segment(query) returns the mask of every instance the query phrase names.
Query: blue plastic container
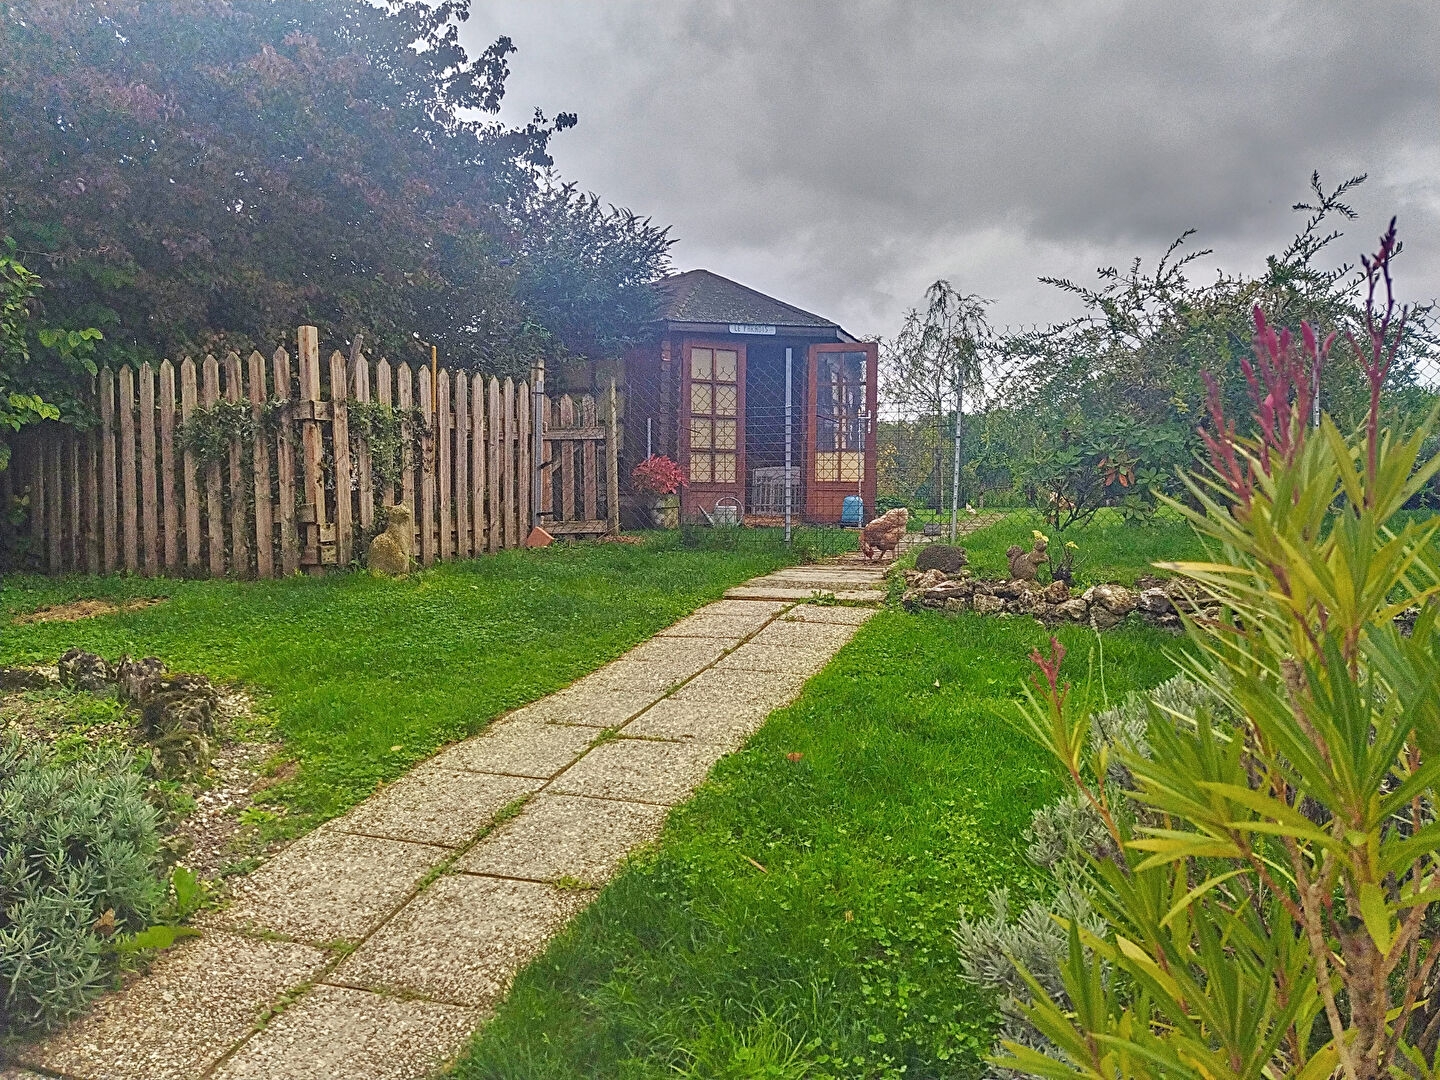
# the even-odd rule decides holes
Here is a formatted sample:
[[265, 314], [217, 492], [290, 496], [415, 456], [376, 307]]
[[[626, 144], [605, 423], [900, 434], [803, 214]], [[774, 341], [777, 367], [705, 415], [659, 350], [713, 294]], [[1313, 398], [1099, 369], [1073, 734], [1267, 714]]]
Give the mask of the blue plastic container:
[[858, 495], [849, 495], [844, 498], [842, 506], [841, 525], [849, 527], [859, 527], [863, 524], [864, 506], [862, 498]]

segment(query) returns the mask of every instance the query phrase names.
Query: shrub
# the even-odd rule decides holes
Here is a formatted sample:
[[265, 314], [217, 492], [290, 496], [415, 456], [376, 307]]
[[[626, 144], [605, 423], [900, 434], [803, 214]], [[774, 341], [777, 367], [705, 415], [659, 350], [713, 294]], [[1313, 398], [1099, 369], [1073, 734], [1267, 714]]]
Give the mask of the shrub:
[[74, 1014], [113, 980], [117, 961], [111, 938], [140, 931], [154, 922], [166, 897], [166, 887], [157, 874], [159, 846], [156, 810], [146, 801], [143, 781], [128, 758], [114, 753], [93, 753], [79, 760], [60, 761], [11, 737], [0, 742], [0, 1032], [9, 1033], [48, 1027]]
[[[1186, 480], [1197, 510], [1180, 509], [1212, 547], [1209, 561], [1167, 566], [1205, 591], [1222, 609], [1218, 618], [1186, 621], [1199, 658], [1185, 661], [1188, 671], [1224, 708], [1182, 703], [1170, 715], [1152, 708], [1144, 737], [1151, 751], [1115, 750], [1125, 780], [1115, 783], [1106, 753], [1087, 752], [1090, 712], [1060, 676], [1063, 649], [1034, 657], [1040, 669], [1024, 715], [1027, 730], [1060, 761], [1074, 792], [1103, 819], [1115, 855], [1085, 857], [1084, 883], [1101, 929], [1057, 912], [1067, 940], [1059, 972], [1062, 996], [1032, 978], [1019, 1013], [1044, 1039], [1043, 1047], [1007, 1040], [997, 1065], [1044, 1077], [1372, 1079], [1435, 1076], [1440, 1019], [1440, 974], [1434, 926], [1440, 895], [1440, 670], [1440, 565], [1432, 547], [1440, 522], [1407, 520], [1401, 509], [1440, 472], [1440, 458], [1420, 459], [1421, 448], [1440, 417], [1434, 410], [1411, 436], [1396, 437], [1382, 425], [1381, 395], [1404, 328], [1390, 297], [1390, 259], [1396, 249], [1393, 222], [1375, 259], [1364, 260], [1370, 299], [1364, 339], [1351, 342], [1369, 385], [1369, 407], [1358, 429], [1347, 438], [1328, 414], [1312, 430], [1309, 395], [1330, 344], [1304, 325], [1302, 345], [1271, 330], [1257, 309], [1255, 361], [1245, 367], [1255, 405], [1256, 437], [1239, 437], [1212, 383], [1208, 473]], [[1407, 637], [1394, 620], [1412, 605], [1421, 609]]]

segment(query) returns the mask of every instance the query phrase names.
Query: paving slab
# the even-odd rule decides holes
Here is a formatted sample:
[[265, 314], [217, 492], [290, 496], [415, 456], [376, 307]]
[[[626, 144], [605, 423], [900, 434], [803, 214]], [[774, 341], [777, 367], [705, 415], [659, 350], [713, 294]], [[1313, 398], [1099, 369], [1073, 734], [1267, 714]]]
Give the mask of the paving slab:
[[871, 607], [826, 606], [810, 604], [796, 606], [779, 618], [781, 622], [800, 622], [826, 624], [859, 626], [876, 614], [876, 609]]
[[[736, 640], [747, 637], [761, 629], [773, 617], [768, 613], [754, 616], [734, 615], [691, 615], [655, 635], [660, 638], [685, 637], [694, 637]], [[804, 597], [809, 599], [809, 592]]]
[[739, 601], [727, 599], [720, 599], [697, 609], [691, 614], [696, 616], [713, 615], [732, 617], [755, 617], [761, 615], [775, 615], [791, 606], [783, 601]]
[[483, 1017], [473, 1009], [417, 1000], [406, 1000], [343, 987], [320, 985], [280, 1014], [248, 1042], [214, 1074], [214, 1080], [423, 1080], [458, 1051], [467, 1036]]
[[720, 703], [744, 701], [770, 712], [798, 696], [805, 681], [805, 676], [775, 672], [756, 672], [732, 669], [723, 671], [713, 668], [695, 677], [666, 701]]
[[662, 691], [633, 688], [613, 689], [572, 686], [516, 711], [507, 717], [508, 722], [533, 721], [602, 728], [619, 726], [665, 695]]
[[327, 825], [292, 844], [250, 876], [236, 880], [233, 905], [206, 919], [212, 924], [237, 928], [255, 927], [311, 942], [326, 942], [338, 939], [358, 940], [366, 935], [400, 903], [426, 873], [451, 854], [447, 848], [351, 834]]
[[733, 646], [732, 642], [723, 639], [684, 637], [655, 637], [643, 643], [624, 655], [623, 660], [640, 662], [674, 663], [683, 658], [688, 662], [696, 664], [696, 672], [712, 663]]
[[796, 674], [808, 677], [817, 673], [826, 666], [833, 656], [833, 652], [828, 648], [802, 647], [762, 644], [757, 640], [742, 645], [717, 663], [714, 667], [715, 671], [740, 670]]
[[650, 804], [542, 793], [525, 806], [523, 811], [467, 852], [455, 866], [455, 871], [550, 882], [568, 878], [593, 886], [606, 882], [630, 850], [658, 836], [669, 808]]
[[803, 621], [799, 622], [777, 622], [767, 627], [752, 640], [763, 645], [774, 645], [826, 650], [836, 652], [853, 637], [856, 630], [856, 626], [841, 624], [825, 624], [814, 622]]
[[[187, 1080], [199, 1076], [251, 1030], [263, 1011], [292, 988], [318, 975], [329, 957], [322, 951], [296, 943], [259, 940], [212, 930], [200, 938], [184, 942], [161, 956], [146, 976], [97, 1002], [83, 1018], [44, 1042], [21, 1050], [18, 1055], [25, 1064], [85, 1080]], [[0, 1078], [12, 1076], [0, 1069]]]
[[699, 701], [684, 699], [676, 695], [659, 702], [627, 725], [622, 731], [628, 736], [713, 743], [727, 750], [737, 749], [762, 726], [772, 710], [768, 704], [742, 699], [723, 701]]
[[492, 1008], [506, 992], [516, 971], [543, 950], [547, 941], [595, 895], [588, 890], [564, 889], [533, 882], [462, 874], [443, 876], [410, 903], [337, 968], [332, 981], [418, 995], [432, 1000], [477, 1007]]
[[575, 682], [569, 689], [579, 692], [606, 691], [617, 692], [634, 691], [663, 694], [690, 677], [706, 666], [693, 656], [689, 657], [681, 655], [666, 662], [650, 661], [617, 660]]
[[480, 735], [451, 746], [431, 760], [438, 767], [543, 779], [549, 779], [561, 771], [587, 750], [597, 733], [595, 727], [531, 720], [506, 720], [493, 725]]
[[334, 824], [342, 831], [405, 841], [452, 847], [464, 846], [492, 822], [496, 813], [517, 799], [533, 793], [542, 786], [544, 779], [458, 770], [433, 761], [421, 765], [359, 805]]
[[879, 603], [885, 595], [882, 590], [869, 589], [859, 590], [850, 588], [842, 589], [826, 589], [807, 586], [800, 588], [782, 588], [754, 587], [741, 585], [727, 591], [726, 596], [738, 599], [777, 599], [799, 602], [812, 600], [816, 592], [827, 593], [840, 603]]
[[38, 1073], [12, 1066], [0, 1065], [0, 1080], [47, 1080], [47, 1078]]
[[647, 802], [671, 805], [681, 802], [704, 780], [714, 762], [724, 753], [722, 748], [708, 743], [661, 741], [623, 737], [597, 747], [551, 783], [549, 790], [555, 793]]

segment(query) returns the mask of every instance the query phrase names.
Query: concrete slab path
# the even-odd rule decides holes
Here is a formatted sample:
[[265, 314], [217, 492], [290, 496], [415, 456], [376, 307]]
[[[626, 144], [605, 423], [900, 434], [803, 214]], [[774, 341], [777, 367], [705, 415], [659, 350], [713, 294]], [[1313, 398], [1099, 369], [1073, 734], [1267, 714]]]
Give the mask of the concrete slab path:
[[853, 636], [874, 609], [807, 603], [818, 594], [873, 604], [884, 598], [883, 566], [851, 558], [782, 571], [743, 585], [566, 689], [507, 715], [473, 738], [449, 747], [349, 812], [291, 845], [236, 886], [233, 904], [203, 919], [204, 935], [166, 952], [148, 973], [54, 1037], [18, 1052], [19, 1067], [74, 1080], [420, 1080], [452, 1057], [503, 998], [515, 974], [581, 909], [634, 849], [658, 836], [669, 808], [687, 799], [719, 758], [738, 748]]

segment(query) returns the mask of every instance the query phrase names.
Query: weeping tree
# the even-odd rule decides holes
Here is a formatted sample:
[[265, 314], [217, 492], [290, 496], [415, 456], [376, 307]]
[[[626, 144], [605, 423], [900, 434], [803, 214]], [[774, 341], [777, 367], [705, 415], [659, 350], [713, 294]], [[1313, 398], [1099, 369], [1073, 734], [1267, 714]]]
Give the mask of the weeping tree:
[[945, 510], [943, 465], [947, 415], [954, 418], [950, 495], [951, 539], [955, 536], [957, 511], [960, 503], [965, 402], [981, 396], [983, 363], [995, 340], [986, 315], [990, 302], [974, 294], [960, 294], [946, 279], [934, 282], [925, 293], [925, 309], [911, 308], [898, 335], [884, 346], [882, 361], [882, 384], [887, 401], [914, 416], [935, 417], [932, 476], [939, 510]]

